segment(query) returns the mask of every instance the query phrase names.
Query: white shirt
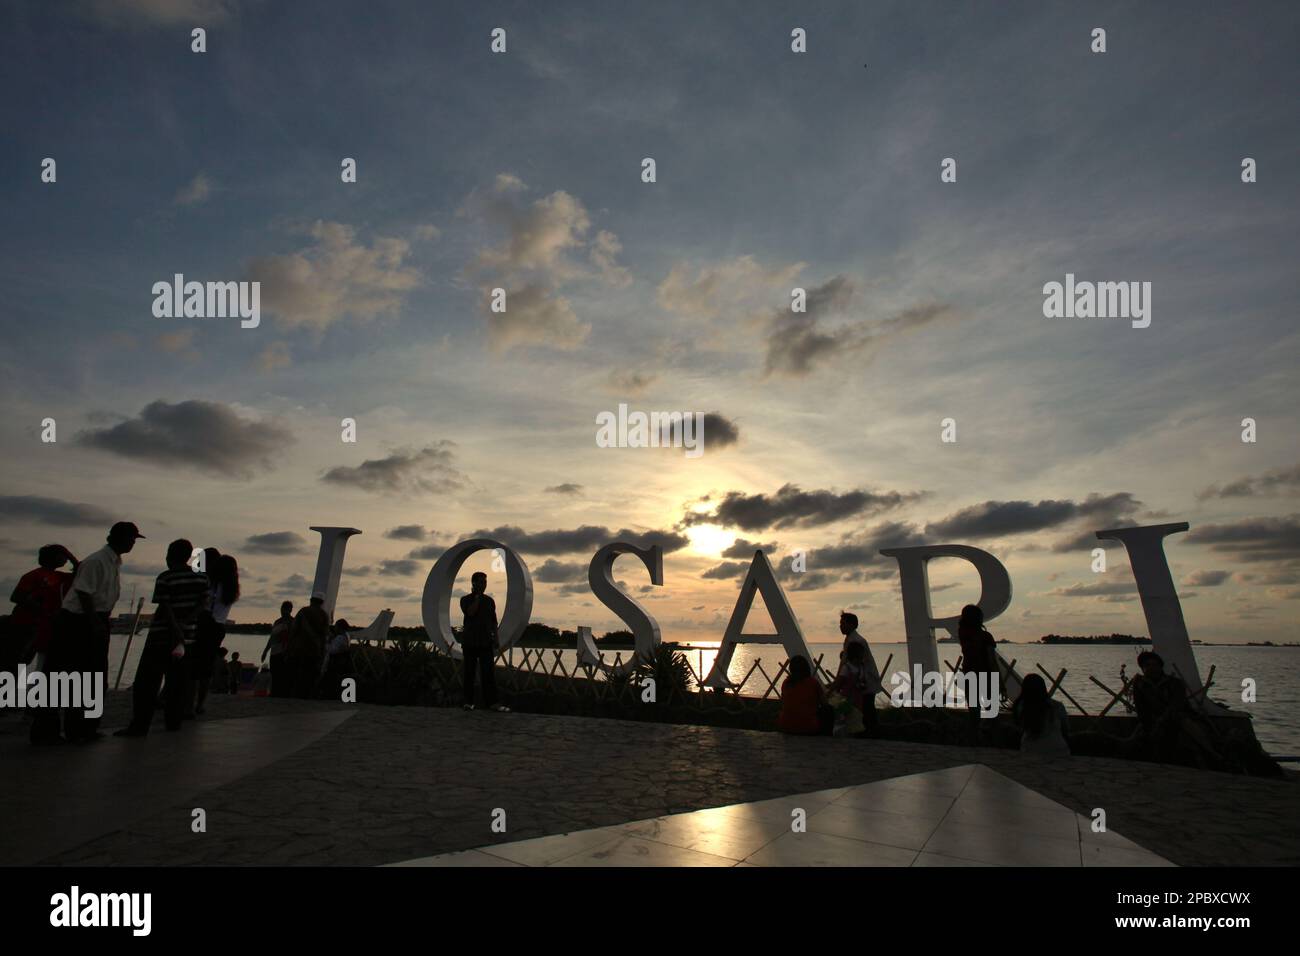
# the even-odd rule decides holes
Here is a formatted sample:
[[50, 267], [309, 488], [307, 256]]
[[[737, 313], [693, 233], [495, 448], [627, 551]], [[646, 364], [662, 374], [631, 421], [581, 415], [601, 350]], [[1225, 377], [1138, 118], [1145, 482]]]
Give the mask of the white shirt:
[[111, 613], [120, 596], [120, 576], [121, 558], [110, 546], [106, 545], [86, 558], [79, 565], [75, 575], [72, 587], [64, 598], [61, 608], [76, 614], [85, 613], [77, 592], [91, 594], [93, 610], [100, 613]]

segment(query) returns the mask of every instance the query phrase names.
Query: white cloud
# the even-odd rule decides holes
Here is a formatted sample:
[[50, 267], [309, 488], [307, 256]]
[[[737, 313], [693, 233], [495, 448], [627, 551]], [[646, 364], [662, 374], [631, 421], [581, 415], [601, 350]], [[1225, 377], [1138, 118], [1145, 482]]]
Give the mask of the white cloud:
[[342, 223], [318, 221], [307, 231], [315, 242], [298, 253], [257, 257], [249, 264], [248, 279], [262, 282], [262, 307], [288, 324], [322, 329], [349, 316], [360, 321], [398, 312], [407, 294], [422, 282], [419, 272], [403, 265], [411, 247], [408, 241], [391, 237], [375, 237], [370, 247], [356, 240], [355, 229]]

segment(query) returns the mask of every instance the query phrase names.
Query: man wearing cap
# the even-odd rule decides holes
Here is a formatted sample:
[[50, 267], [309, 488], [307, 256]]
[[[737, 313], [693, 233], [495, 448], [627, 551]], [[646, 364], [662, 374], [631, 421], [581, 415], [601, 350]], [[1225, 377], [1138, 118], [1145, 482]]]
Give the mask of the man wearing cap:
[[290, 683], [292, 696], [303, 698], [313, 698], [320, 677], [330, 623], [328, 614], [324, 608], [325, 594], [321, 591], [314, 591], [308, 606], [301, 608], [295, 618], [289, 639], [286, 655], [291, 679]]
[[[89, 673], [97, 675], [101, 688], [106, 688], [110, 620], [113, 609], [120, 595], [121, 556], [131, 551], [136, 540], [144, 537], [133, 522], [117, 522], [110, 530], [104, 547], [85, 558], [78, 567], [70, 589], [57, 615], [47, 663], [47, 673]], [[90, 742], [103, 736], [98, 730], [99, 718], [88, 718], [81, 710], [68, 708], [63, 715], [63, 732], [69, 742]], [[37, 714], [32, 726], [31, 741], [40, 744], [63, 742], [59, 735], [59, 714], [57, 710], [48, 709]]]

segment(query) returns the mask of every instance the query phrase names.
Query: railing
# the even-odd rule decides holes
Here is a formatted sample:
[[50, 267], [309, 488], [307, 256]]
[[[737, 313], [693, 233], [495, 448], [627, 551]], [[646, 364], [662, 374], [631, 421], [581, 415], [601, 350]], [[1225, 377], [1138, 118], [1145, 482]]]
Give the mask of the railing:
[[[508, 689], [518, 691], [543, 687], [550, 691], [600, 698], [629, 696], [640, 693], [640, 685], [627, 676], [612, 675], [599, 666], [566, 661], [564, 656], [575, 652], [567, 648], [511, 648], [498, 655], [497, 664], [508, 672], [498, 675]], [[787, 673], [788, 661], [783, 661], [771, 673], [760, 658], [755, 658], [739, 680], [730, 680], [725, 688], [706, 687], [705, 654], [717, 654], [717, 646], [667, 645], [683, 658], [690, 677], [683, 692], [701, 706], [726, 696], [751, 700], [780, 700], [780, 685]], [[1104, 717], [1118, 705], [1131, 714], [1134, 709], [1131, 697], [1132, 678], [1125, 677], [1118, 692], [1091, 674], [1089, 680], [1110, 695], [1110, 701], [1093, 715], [1063, 686], [1069, 671], [1062, 667], [1055, 676], [1040, 664], [1035, 665], [1047, 682], [1049, 697], [1062, 696], [1083, 717]], [[462, 661], [425, 642], [405, 642], [422, 644], [441, 665], [435, 672], [442, 689], [453, 693], [460, 685]], [[835, 675], [823, 665], [824, 653], [812, 661], [813, 671], [825, 685], [831, 682]], [[1215, 666], [1211, 666], [1205, 684], [1188, 696], [1191, 701], [1203, 700], [1214, 683]], [[1006, 661], [999, 657], [1000, 672], [1021, 680], [1015, 669], [1017, 659]], [[1011, 702], [1005, 693], [1007, 680], [1000, 680], [1000, 708], [1009, 709]], [[602, 661], [616, 670], [625, 663], [623, 652], [616, 652], [612, 660]], [[379, 646], [403, 643], [390, 638], [375, 642], [359, 641], [358, 646]], [[961, 658], [954, 662], [943, 662], [954, 676], [960, 672]], [[888, 682], [892, 652], [880, 672]], [[668, 688], [670, 694], [682, 693], [681, 688]], [[878, 692], [888, 697], [887, 689]]]

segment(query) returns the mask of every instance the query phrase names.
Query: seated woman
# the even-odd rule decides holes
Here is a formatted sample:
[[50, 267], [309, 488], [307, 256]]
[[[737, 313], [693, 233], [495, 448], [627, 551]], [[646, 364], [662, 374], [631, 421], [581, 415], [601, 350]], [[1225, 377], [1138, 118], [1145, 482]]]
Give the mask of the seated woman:
[[343, 680], [352, 675], [351, 658], [351, 644], [349, 636], [350, 624], [341, 618], [333, 624], [331, 636], [327, 642], [322, 667], [322, 696], [334, 698], [340, 696]]
[[1021, 752], [1042, 757], [1069, 756], [1071, 752], [1067, 732], [1068, 717], [1063, 705], [1049, 696], [1045, 682], [1039, 674], [1029, 674], [1023, 680], [1020, 694], [1013, 706], [1013, 716], [1022, 733], [1020, 748]]
[[820, 683], [813, 675], [808, 660], [801, 655], [790, 659], [789, 675], [781, 688], [781, 708], [777, 727], [784, 733], [803, 735], [818, 735], [830, 733], [833, 716], [825, 704], [823, 688]]

